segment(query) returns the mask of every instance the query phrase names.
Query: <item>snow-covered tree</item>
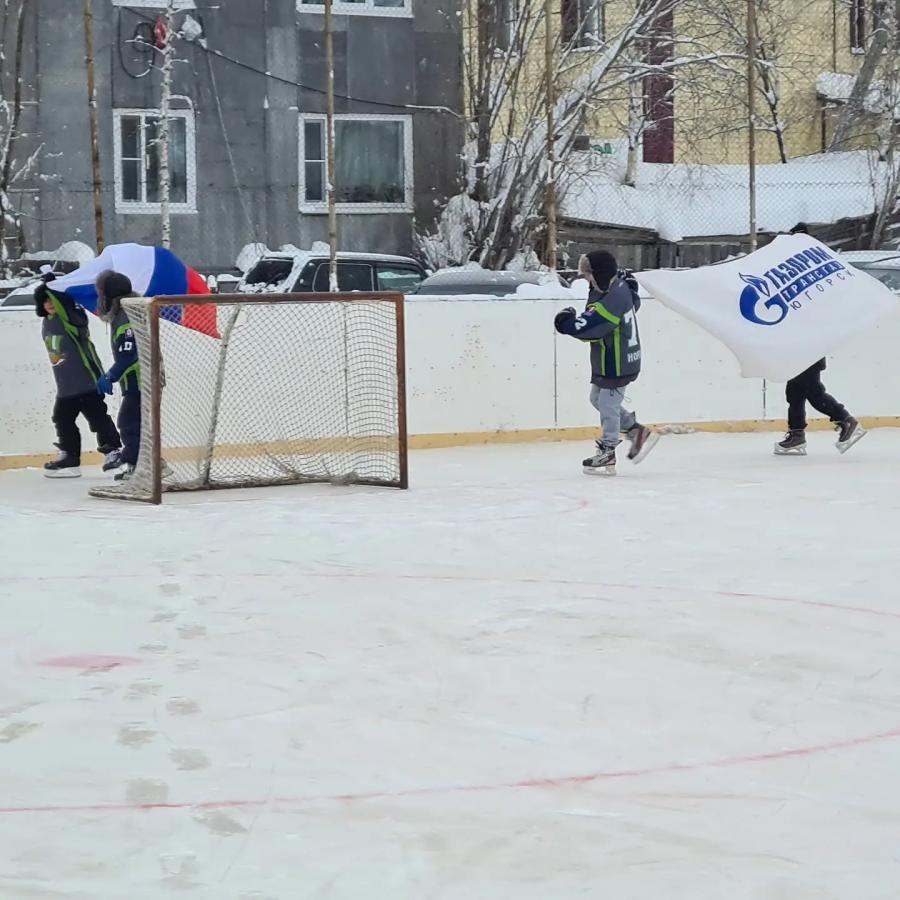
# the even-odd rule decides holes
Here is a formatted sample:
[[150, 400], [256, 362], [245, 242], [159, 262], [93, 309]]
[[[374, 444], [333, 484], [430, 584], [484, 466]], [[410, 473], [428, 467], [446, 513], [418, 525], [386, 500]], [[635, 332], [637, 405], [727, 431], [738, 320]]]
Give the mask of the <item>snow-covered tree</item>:
[[0, 270], [6, 270], [9, 257], [9, 245], [11, 238], [22, 244], [21, 215], [11, 195], [15, 188], [23, 183], [34, 167], [40, 148], [27, 154], [22, 129], [23, 110], [25, 103], [25, 34], [27, 17], [33, 6], [33, 0], [2, 0], [0, 7]]
[[[755, 0], [755, 29], [754, 82], [756, 98], [754, 123], [759, 137], [770, 135], [774, 145], [772, 155], [784, 164], [789, 160], [789, 136], [793, 128], [804, 130], [813, 127], [812, 110], [805, 89], [821, 68], [822, 49], [825, 38], [820, 3], [816, 0]], [[717, 136], [726, 137], [745, 131], [748, 123], [747, 58], [750, 48], [747, 2], [724, 2], [720, 0], [685, 0], [681, 16], [704, 43], [723, 52], [719, 74], [715, 79], [703, 79], [686, 87], [693, 90], [694, 100], [708, 113], [704, 121], [698, 122], [693, 135], [700, 141]], [[802, 99], [793, 104], [789, 95], [799, 95]]]
[[849, 77], [850, 88], [843, 100], [829, 147], [832, 152], [864, 147], [870, 150], [872, 180], [876, 206], [872, 223], [871, 246], [878, 249], [887, 240], [890, 227], [900, 212], [900, 0], [844, 0], [844, 4], [851, 16], [851, 43], [865, 54], [859, 72], [853, 77]]
[[[474, 261], [496, 270], [523, 256], [534, 259], [545, 237], [544, 200], [549, 179], [547, 113], [548, 84], [553, 95], [554, 149], [557, 194], [563, 196], [574, 178], [569, 163], [587, 118], [599, 109], [632, 99], [632, 111], [640, 107], [630, 86], [653, 76], [669, 75], [716, 63], [718, 54], [707, 53], [693, 40], [677, 37], [668, 24], [664, 38], [670, 45], [662, 58], [647, 51], [660, 45], [660, 22], [669, 23], [683, 0], [627, 0], [609, 5], [605, 24], [601, 16], [607, 5], [600, 0], [563, 0], [561, 29], [550, 23], [554, 37], [553, 68], [548, 79], [544, 64], [545, 0], [471, 0], [465, 14], [466, 55], [467, 137], [463, 162], [465, 189], [449, 201], [434, 232], [419, 235], [420, 250], [433, 267]], [[641, 123], [631, 123], [631, 133], [638, 134]]]

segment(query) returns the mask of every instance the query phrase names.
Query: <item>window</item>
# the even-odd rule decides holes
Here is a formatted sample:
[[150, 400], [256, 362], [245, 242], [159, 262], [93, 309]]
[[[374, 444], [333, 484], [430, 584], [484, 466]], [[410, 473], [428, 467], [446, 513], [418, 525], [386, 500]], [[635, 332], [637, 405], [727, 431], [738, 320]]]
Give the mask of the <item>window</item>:
[[[373, 288], [373, 279], [372, 266], [366, 263], [360, 264], [339, 262], [337, 266], [338, 290], [342, 292], [371, 292]], [[329, 293], [330, 273], [330, 262], [319, 263], [312, 290], [317, 293]]]
[[[412, 0], [333, 0], [333, 12], [338, 14], [412, 17]], [[297, 8], [299, 12], [320, 13], [324, 12], [324, 5], [322, 0], [297, 0]]]
[[573, 48], [580, 49], [589, 49], [597, 47], [603, 41], [604, 31], [604, 9], [603, 0], [562, 0], [561, 5], [563, 43]]
[[865, 52], [874, 32], [884, 26], [886, 9], [885, 4], [888, 0], [850, 0], [850, 44], [852, 51], [860, 53]]
[[[114, 115], [114, 143], [116, 166], [116, 208], [118, 212], [158, 213], [160, 198], [159, 114], [157, 110], [115, 110]], [[170, 200], [172, 212], [196, 213], [196, 182], [194, 120], [192, 110], [173, 110], [170, 114], [169, 124]]]
[[[112, 0], [114, 6], [142, 7], [163, 10], [167, 9], [168, 0]], [[195, 0], [174, 0], [174, 8], [177, 10], [196, 9]]]
[[[343, 211], [371, 212], [412, 210], [412, 119], [408, 116], [340, 115], [335, 120], [335, 149], [336, 167], [334, 183], [338, 208]], [[329, 177], [326, 156], [326, 121], [324, 116], [302, 114], [300, 132], [301, 147], [300, 194], [300, 210], [310, 212], [325, 211], [327, 207], [327, 188]]]
[[377, 269], [377, 291], [393, 291], [403, 293], [408, 293], [414, 290], [424, 278], [424, 274], [420, 271], [411, 267], [397, 264], [378, 264]]
[[497, 19], [495, 25], [497, 31], [495, 37], [497, 50], [503, 52], [514, 52], [517, 48], [517, 36], [520, 14], [520, 0], [496, 0], [496, 8]]

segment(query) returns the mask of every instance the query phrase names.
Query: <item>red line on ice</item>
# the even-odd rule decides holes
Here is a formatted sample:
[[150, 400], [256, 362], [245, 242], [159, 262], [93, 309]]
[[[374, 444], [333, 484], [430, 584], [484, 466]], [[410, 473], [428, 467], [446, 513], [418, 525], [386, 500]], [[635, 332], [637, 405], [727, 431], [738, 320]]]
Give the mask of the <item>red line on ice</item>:
[[[704, 593], [712, 596], [810, 607], [891, 619], [900, 619], [900, 611], [887, 610], [821, 601], [683, 586], [676, 586], [605, 583], [552, 578], [463, 575], [446, 574], [442, 575], [362, 572], [315, 572], [301, 571], [296, 573], [278, 572], [229, 573], [185, 572], [188, 577], [206, 580], [218, 578], [226, 580], [291, 579], [298, 581], [305, 579], [337, 580], [341, 579], [364, 580], [396, 580], [474, 583], [488, 583], [495, 582], [508, 584], [548, 585], [589, 588], [653, 592], [667, 592], [680, 595]], [[0, 576], [0, 582], [41, 582], [61, 580], [96, 580], [100, 578], [107, 581], [118, 578], [134, 578], [132, 574], [118, 576], [114, 574], [58, 576]]]
[[900, 738], [900, 727], [885, 732], [813, 745], [691, 763], [672, 763], [651, 767], [558, 776], [543, 776], [507, 782], [497, 782], [463, 785], [450, 785], [326, 795], [304, 795], [293, 797], [254, 799], [230, 799], [174, 802], [70, 804], [0, 807], [0, 815], [147, 812], [161, 810], [183, 810], [236, 809], [270, 807], [305, 807], [330, 803], [351, 803], [462, 794], [534, 789], [556, 789], [599, 782], [696, 771], [710, 768], [729, 767], [808, 757], [830, 752], [855, 748]]

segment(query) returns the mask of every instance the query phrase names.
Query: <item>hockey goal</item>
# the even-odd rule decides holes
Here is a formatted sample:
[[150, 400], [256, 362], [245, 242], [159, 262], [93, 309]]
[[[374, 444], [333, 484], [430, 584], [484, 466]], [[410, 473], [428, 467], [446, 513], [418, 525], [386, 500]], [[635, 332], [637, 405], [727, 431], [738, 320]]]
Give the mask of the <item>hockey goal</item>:
[[135, 334], [140, 364], [142, 423], [139, 461], [129, 479], [89, 491], [96, 497], [160, 503], [165, 492], [326, 482], [408, 487], [403, 298], [400, 294], [225, 295], [125, 299], [123, 303]]

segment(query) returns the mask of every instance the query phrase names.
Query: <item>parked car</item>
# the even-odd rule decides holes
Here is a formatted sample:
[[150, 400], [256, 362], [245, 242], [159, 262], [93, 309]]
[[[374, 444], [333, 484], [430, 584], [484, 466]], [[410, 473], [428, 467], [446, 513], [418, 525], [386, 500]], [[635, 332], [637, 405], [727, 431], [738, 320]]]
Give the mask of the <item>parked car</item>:
[[850, 251], [839, 254], [841, 259], [849, 263], [855, 268], [862, 270], [876, 278], [894, 291], [900, 293], [900, 251], [876, 250], [874, 251]]
[[34, 305], [34, 291], [36, 286], [40, 283], [38, 278], [20, 285], [6, 294], [0, 302], [0, 309], [17, 309], [26, 308], [33, 309]]
[[[542, 272], [524, 272], [494, 271], [475, 268], [454, 268], [442, 270], [431, 275], [422, 281], [415, 292], [416, 296], [440, 296], [485, 295], [497, 297], [505, 297], [515, 293], [520, 285], [541, 285], [553, 282], [553, 274]], [[556, 278], [562, 287], [566, 287], [566, 283], [557, 274]]]
[[[236, 287], [238, 292], [255, 293], [327, 292], [329, 288], [329, 255], [310, 251], [268, 253], [252, 266]], [[347, 292], [396, 291], [402, 293], [411, 293], [427, 275], [427, 271], [414, 259], [394, 255], [339, 252], [337, 270], [339, 291]]]

